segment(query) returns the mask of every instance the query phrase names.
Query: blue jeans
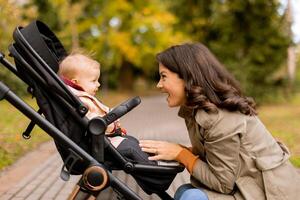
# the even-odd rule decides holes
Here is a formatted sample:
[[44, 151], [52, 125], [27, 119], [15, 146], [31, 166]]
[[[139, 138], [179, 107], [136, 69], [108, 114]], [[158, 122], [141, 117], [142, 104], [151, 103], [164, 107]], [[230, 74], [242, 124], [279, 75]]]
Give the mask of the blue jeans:
[[177, 190], [174, 196], [174, 200], [208, 200], [208, 198], [205, 192], [198, 188], [193, 187], [191, 184], [183, 184], [185, 185], [181, 185]]

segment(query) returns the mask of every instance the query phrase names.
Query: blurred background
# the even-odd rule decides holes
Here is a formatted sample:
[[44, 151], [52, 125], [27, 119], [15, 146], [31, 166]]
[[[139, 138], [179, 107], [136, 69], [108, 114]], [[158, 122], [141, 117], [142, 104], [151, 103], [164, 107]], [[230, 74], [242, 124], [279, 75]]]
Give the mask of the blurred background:
[[[53, 30], [69, 52], [73, 49], [81, 49], [93, 55], [102, 65], [101, 80], [102, 88], [100, 94], [112, 92], [119, 95], [128, 92], [135, 94], [145, 93], [149, 91], [155, 91], [155, 84], [158, 79], [158, 65], [155, 60], [155, 54], [172, 45], [188, 42], [200, 42], [208, 46], [219, 59], [235, 76], [239, 80], [246, 95], [254, 97], [258, 104], [260, 116], [274, 136], [284, 141], [289, 147], [293, 154], [292, 160], [294, 164], [300, 167], [300, 39], [300, 0], [128, 0], [0, 0], [0, 51], [4, 52], [9, 59], [7, 48], [12, 41], [12, 33], [16, 26], [24, 26], [36, 19], [43, 21]], [[42, 141], [50, 138], [34, 137], [37, 142], [25, 144], [19, 141], [21, 132], [28, 123], [18, 111], [12, 112], [14, 108], [3, 100], [0, 105], [1, 114], [0, 119], [0, 168], [11, 163], [19, 156]], [[7, 84], [14, 91], [28, 99], [24, 92], [26, 88], [17, 78], [1, 66], [0, 71], [0, 80]], [[107, 97], [108, 101], [103, 101], [109, 105], [115, 105], [120, 99], [115, 102], [110, 102], [115, 98]]]
[[[102, 64], [102, 70], [101, 81], [103, 90], [115, 90], [128, 91], [153, 89], [158, 77], [155, 54], [174, 44], [178, 44], [186, 42], [201, 42], [208, 46], [241, 83], [246, 94], [254, 97], [258, 102], [273, 101], [279, 98], [289, 98], [300, 89], [299, 59], [300, 23], [296, 20], [299, 16], [300, 0], [192, 0], [144, 0], [89, 0], [0, 0], [0, 48], [5, 54], [12, 39], [12, 33], [15, 27], [25, 25], [35, 19], [42, 20], [54, 31], [64, 44], [68, 51], [79, 48], [89, 53]], [[23, 91], [17, 81], [1, 68], [0, 73], [0, 79], [8, 81], [15, 90]]]

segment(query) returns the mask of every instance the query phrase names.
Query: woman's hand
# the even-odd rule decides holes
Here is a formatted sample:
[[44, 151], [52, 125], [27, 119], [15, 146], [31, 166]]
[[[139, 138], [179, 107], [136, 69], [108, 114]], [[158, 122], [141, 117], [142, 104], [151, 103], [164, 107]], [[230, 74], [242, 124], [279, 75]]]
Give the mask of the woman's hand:
[[142, 150], [142, 151], [155, 155], [149, 157], [149, 160], [174, 160], [184, 147], [178, 144], [163, 141], [145, 140], [139, 140], [140, 144], [139, 144]]

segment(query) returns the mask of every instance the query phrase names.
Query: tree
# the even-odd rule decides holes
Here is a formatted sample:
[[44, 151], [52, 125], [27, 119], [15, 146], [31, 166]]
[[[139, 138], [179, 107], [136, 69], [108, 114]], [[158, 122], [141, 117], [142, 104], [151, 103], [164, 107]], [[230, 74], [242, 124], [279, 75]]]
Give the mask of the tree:
[[[128, 1], [124, 0], [108, 1], [101, 1], [93, 0], [86, 8], [85, 17], [78, 21], [78, 26], [80, 31], [81, 45], [94, 51], [102, 64], [104, 72], [109, 72], [110, 77], [118, 77], [118, 81], [122, 83], [123, 88], [132, 89], [134, 77], [134, 72], [138, 72], [150, 77], [157, 68], [154, 55], [171, 44], [177, 43], [183, 40], [184, 36], [178, 32], [174, 32], [172, 27], [175, 23], [177, 19], [173, 14], [168, 11], [166, 5], [157, 0], [149, 1]], [[116, 76], [112, 75], [116, 72]]]
[[281, 64], [285, 61], [286, 55], [286, 49], [291, 39], [283, 33], [283, 22], [282, 17], [278, 13], [279, 4], [277, 0], [246, 0], [242, 1], [238, 0], [225, 1], [203, 1], [188, 0], [186, 1], [172, 1], [172, 9], [174, 13], [179, 10], [179, 22], [176, 26], [183, 28], [192, 37], [194, 41], [199, 41], [205, 43], [229, 69], [237, 78], [241, 83], [248, 95], [254, 96], [258, 98], [263, 97], [274, 90], [277, 82], [277, 80], [272, 79], [272, 74], [277, 71]]
[[[288, 90], [289, 94], [292, 90], [295, 81], [296, 65], [295, 44], [291, 41], [287, 49], [287, 70], [288, 86]], [[284, 18], [285, 16], [285, 31], [288, 37], [293, 38], [292, 28], [293, 20], [293, 13], [292, 2], [289, 0], [287, 2], [287, 7], [285, 11]]]
[[[13, 41], [12, 37], [14, 29], [18, 26], [26, 25], [29, 21], [36, 17], [36, 10], [34, 6], [23, 8], [22, 5], [16, 3], [12, 1], [0, 0], [0, 51], [4, 53], [9, 61], [13, 63], [12, 59], [7, 56], [9, 52], [8, 51], [8, 47]], [[24, 90], [24, 85], [17, 77], [7, 70], [2, 66], [0, 66], [0, 80], [7, 84], [11, 89], [19, 94], [24, 94], [26, 90]]]

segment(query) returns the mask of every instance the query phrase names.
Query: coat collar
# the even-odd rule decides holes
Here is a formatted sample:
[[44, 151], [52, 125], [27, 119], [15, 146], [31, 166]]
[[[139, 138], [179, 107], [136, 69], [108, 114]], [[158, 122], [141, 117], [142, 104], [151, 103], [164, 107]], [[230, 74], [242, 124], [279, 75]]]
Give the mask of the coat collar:
[[194, 118], [199, 125], [205, 129], [207, 129], [211, 128], [216, 121], [220, 118], [220, 114], [221, 110], [219, 110], [219, 108], [217, 113], [208, 113], [205, 111], [201, 109], [196, 109], [189, 107], [185, 106], [181, 106], [178, 112], [178, 116], [179, 116], [185, 119], [189, 119]]
[[190, 107], [185, 106], [181, 106], [178, 112], [178, 116], [184, 118], [190, 118], [194, 117], [195, 111], [196, 110]]
[[80, 86], [74, 83], [70, 80], [62, 76], [61, 78], [65, 84], [75, 89], [80, 91], [84, 91], [84, 89]]

